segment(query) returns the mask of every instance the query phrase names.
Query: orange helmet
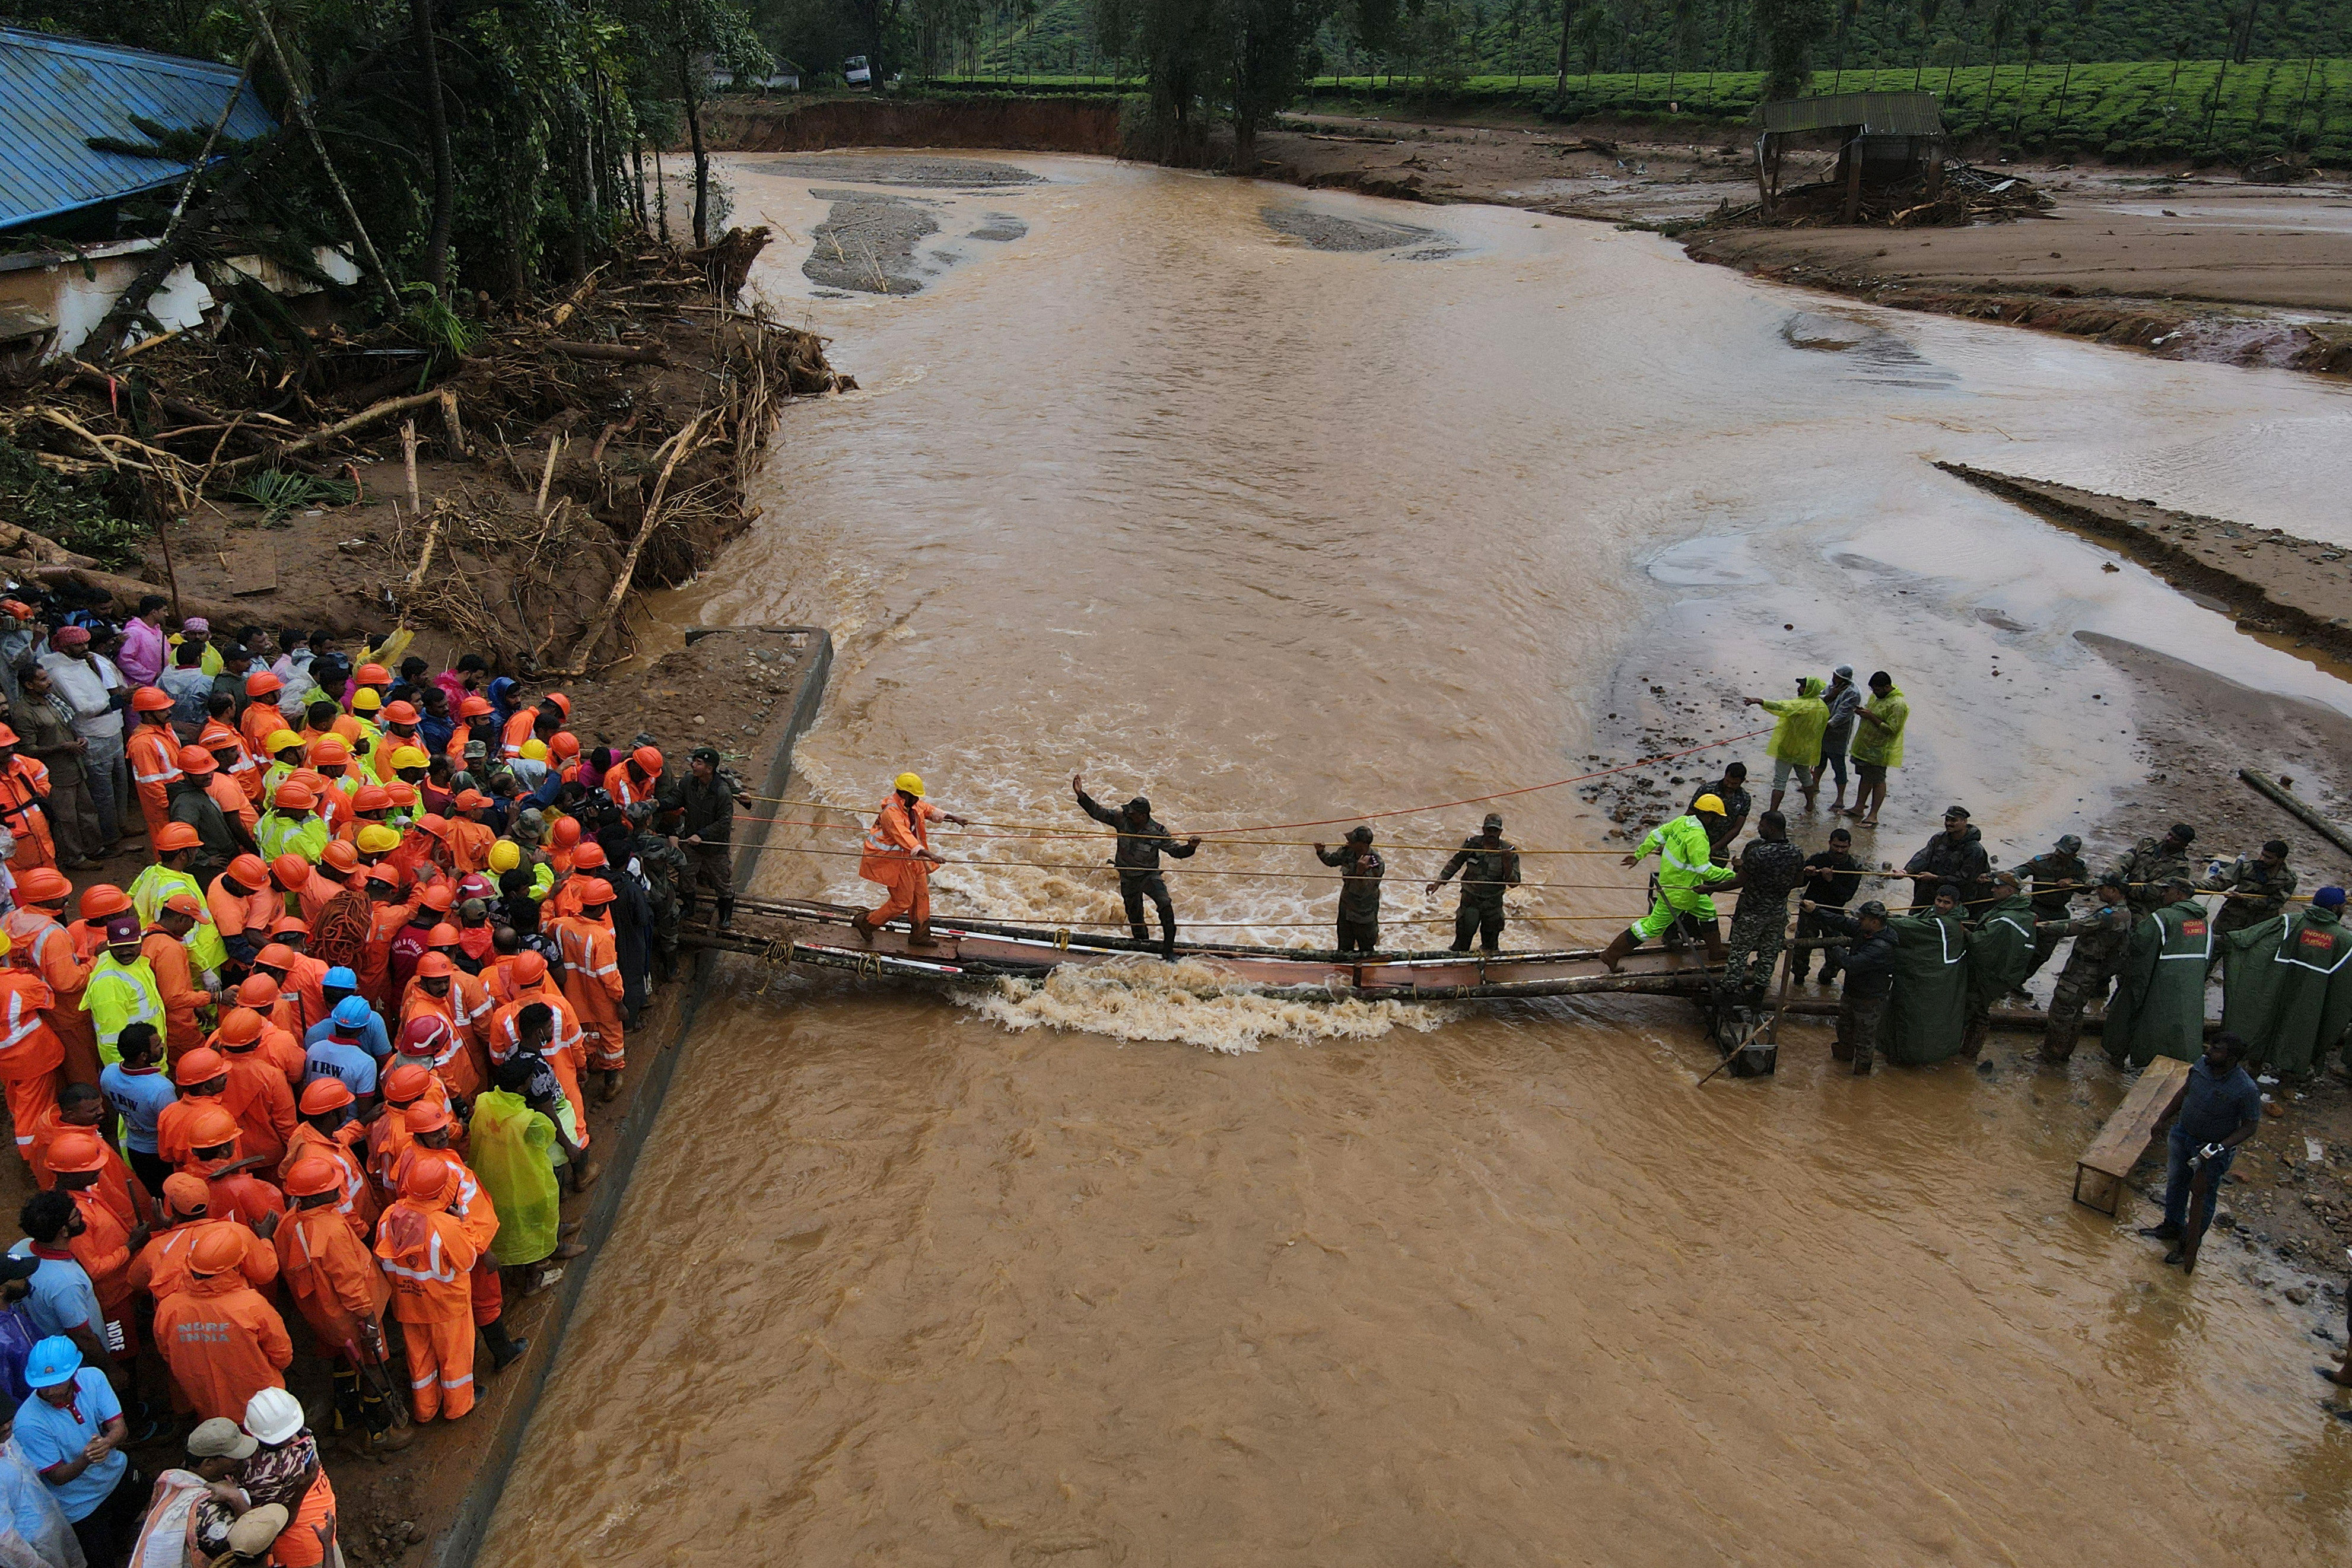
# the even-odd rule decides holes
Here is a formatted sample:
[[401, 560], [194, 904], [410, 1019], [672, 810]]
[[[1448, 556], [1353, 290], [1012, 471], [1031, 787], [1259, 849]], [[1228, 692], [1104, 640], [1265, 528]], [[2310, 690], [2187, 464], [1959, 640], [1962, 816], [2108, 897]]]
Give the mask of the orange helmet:
[[205, 774], [216, 771], [218, 765], [211, 752], [200, 746], [191, 745], [182, 748], [178, 755], [178, 765], [184, 774]]
[[191, 1121], [187, 1135], [191, 1149], [201, 1149], [236, 1143], [239, 1134], [238, 1124], [235, 1115], [216, 1101], [202, 1105]]
[[398, 1197], [409, 1202], [445, 1204], [453, 1197], [458, 1185], [457, 1174], [448, 1162], [431, 1150], [419, 1150], [410, 1161], [408, 1168], [400, 1179]]
[[286, 1174], [284, 1178], [285, 1191], [291, 1197], [310, 1197], [339, 1192], [341, 1186], [341, 1176], [334, 1164], [323, 1157], [308, 1156], [299, 1160]]
[[282, 892], [296, 892], [307, 885], [311, 873], [311, 863], [299, 853], [290, 852], [279, 854], [270, 864], [269, 875]]
[[231, 1009], [223, 1015], [215, 1037], [222, 1044], [243, 1045], [257, 1042], [262, 1036], [265, 1021], [260, 1013], [249, 1008], [239, 1006]]
[[289, 778], [279, 785], [272, 800], [274, 808], [289, 810], [313, 809], [317, 803], [316, 798], [310, 789]]
[[404, 1105], [420, 1098], [429, 1091], [433, 1076], [427, 1068], [412, 1063], [404, 1063], [391, 1069], [383, 1079], [383, 1093], [386, 1102]]
[[331, 872], [346, 876], [359, 867], [358, 852], [355, 845], [349, 841], [338, 839], [329, 841], [322, 854], [322, 862]]
[[419, 715], [415, 706], [404, 699], [386, 705], [382, 711], [382, 716], [387, 723], [408, 725], [416, 725], [419, 721]]
[[70, 896], [72, 890], [70, 880], [54, 867], [43, 866], [18, 873], [16, 894], [20, 904], [56, 904]]
[[260, 892], [268, 885], [269, 879], [269, 869], [262, 858], [253, 854], [240, 854], [230, 862], [226, 872], [230, 878], [249, 892]]
[[[462, 939], [457, 927], [445, 922], [435, 925], [431, 928], [426, 938], [428, 948], [436, 949], [456, 947]], [[420, 964], [425, 960], [420, 958]]]
[[299, 956], [290, 948], [279, 943], [271, 943], [262, 948], [254, 960], [257, 966], [272, 969], [283, 970], [290, 968]]
[[330, 733], [321, 736], [310, 745], [305, 754], [305, 762], [313, 768], [350, 763], [351, 752], [348, 743], [339, 735]]
[[547, 965], [543, 956], [536, 952], [526, 950], [516, 954], [509, 963], [509, 975], [518, 987], [535, 986], [547, 976]]
[[[240, 983], [235, 994], [235, 1000], [239, 1009], [266, 1009], [275, 1007], [282, 995], [276, 981], [266, 974], [250, 974]], [[281, 946], [278, 949], [290, 960], [294, 955]]]
[[321, 1115], [354, 1103], [355, 1097], [348, 1086], [333, 1077], [323, 1076], [313, 1080], [303, 1088], [299, 1103], [299, 1113], [306, 1116]]
[[602, 844], [595, 841], [590, 840], [581, 843], [574, 854], [573, 866], [575, 871], [591, 870], [608, 866], [608, 858]]
[[184, 822], [170, 821], [156, 829], [152, 841], [153, 849], [159, 853], [168, 853], [197, 848], [202, 841], [195, 827]]
[[75, 1174], [104, 1170], [108, 1163], [104, 1145], [96, 1134], [77, 1129], [68, 1129], [58, 1134], [50, 1145], [46, 1161], [52, 1171], [63, 1174]]
[[162, 1196], [171, 1213], [184, 1217], [205, 1215], [208, 1209], [209, 1187], [204, 1178], [190, 1173], [174, 1173], [164, 1179]]
[[577, 736], [567, 730], [562, 730], [555, 733], [547, 743], [551, 759], [562, 759], [579, 756], [581, 744]]
[[181, 1088], [190, 1088], [221, 1077], [227, 1071], [227, 1065], [219, 1052], [207, 1048], [199, 1047], [184, 1052], [173, 1071], [173, 1082]]
[[451, 977], [455, 973], [455, 965], [446, 953], [427, 949], [418, 959], [415, 971], [416, 977], [422, 979]]
[[134, 691], [131, 701], [132, 709], [141, 713], [167, 712], [174, 706], [173, 699], [167, 694], [153, 686], [141, 686]]
[[635, 748], [631, 754], [631, 759], [641, 771], [648, 775], [659, 776], [664, 767], [664, 757], [656, 747], [650, 746], [643, 746]]
[[420, 897], [423, 907], [445, 914], [451, 906], [454, 901], [454, 894], [450, 883], [445, 880], [435, 883], [425, 888]]
[[551, 691], [545, 694], [542, 700], [547, 705], [554, 707], [568, 720], [572, 711], [572, 703], [566, 695], [559, 692]]
[[108, 883], [99, 883], [83, 889], [79, 904], [81, 919], [93, 924], [131, 909], [131, 901], [120, 887]]
[[354, 812], [362, 814], [391, 810], [392, 799], [387, 789], [380, 784], [367, 784], [362, 786], [352, 798]]
[[492, 715], [495, 711], [494, 706], [487, 698], [478, 695], [468, 695], [460, 702], [457, 716], [462, 720]]
[[245, 690], [249, 697], [258, 697], [279, 692], [284, 685], [278, 676], [267, 670], [257, 670], [246, 676]]
[[419, 817], [415, 823], [416, 829], [436, 839], [446, 839], [450, 826], [447, 819], [436, 813], [427, 813]]
[[558, 820], [553, 826], [551, 837], [554, 847], [558, 849], [572, 849], [580, 843], [583, 834], [581, 823], [576, 818], [567, 816]]
[[401, 1113], [411, 1133], [426, 1133], [447, 1127], [453, 1119], [446, 1106], [436, 1101], [420, 1101], [405, 1107]]
[[361, 665], [353, 678], [355, 685], [390, 685], [393, 679], [391, 673], [383, 665], [372, 663]]
[[610, 904], [614, 898], [614, 889], [608, 881], [599, 878], [586, 878], [580, 883], [579, 895], [583, 906], [596, 906]]
[[246, 1254], [246, 1242], [233, 1228], [209, 1228], [197, 1239], [188, 1254], [191, 1273], [198, 1275], [216, 1275], [241, 1267]]

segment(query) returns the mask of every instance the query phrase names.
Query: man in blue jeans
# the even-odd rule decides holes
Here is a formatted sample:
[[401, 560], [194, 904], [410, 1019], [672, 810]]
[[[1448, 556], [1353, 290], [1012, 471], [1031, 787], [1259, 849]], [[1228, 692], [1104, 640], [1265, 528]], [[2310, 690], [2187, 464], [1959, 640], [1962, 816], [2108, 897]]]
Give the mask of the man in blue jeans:
[[2139, 1231], [2142, 1236], [2173, 1244], [2164, 1261], [2178, 1266], [2184, 1259], [2179, 1244], [2188, 1228], [2189, 1198], [2193, 1176], [2189, 1159], [2201, 1148], [2218, 1145], [2221, 1152], [2208, 1160], [2211, 1179], [2200, 1205], [2198, 1229], [2210, 1221], [2221, 1183], [2233, 1161], [2235, 1151], [2257, 1131], [2263, 1115], [2261, 1090], [2241, 1066], [2245, 1044], [2235, 1035], [2224, 1031], [2207, 1045], [2200, 1060], [2192, 1065], [2177, 1119], [2168, 1137], [2168, 1165], [2163, 1223]]

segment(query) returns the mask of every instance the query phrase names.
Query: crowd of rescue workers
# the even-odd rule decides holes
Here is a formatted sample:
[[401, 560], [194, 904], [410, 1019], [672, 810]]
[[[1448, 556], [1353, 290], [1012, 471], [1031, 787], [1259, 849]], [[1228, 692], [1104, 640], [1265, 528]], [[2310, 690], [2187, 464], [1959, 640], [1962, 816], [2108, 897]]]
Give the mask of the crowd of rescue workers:
[[[158, 596], [123, 625], [0, 599], [0, 993], [6, 997], [0, 1085], [34, 1191], [0, 1272], [0, 1375], [16, 1403], [0, 1462], [0, 1567], [114, 1568], [126, 1560], [308, 1564], [340, 1559], [334, 1493], [309, 1415], [285, 1382], [297, 1353], [285, 1303], [328, 1374], [320, 1426], [360, 1453], [381, 1456], [474, 1407], [477, 1378], [523, 1354], [503, 1322], [508, 1301], [550, 1283], [581, 1249], [560, 1204], [595, 1179], [585, 1094], [618, 1092], [630, 1033], [707, 894], [720, 928], [732, 925], [731, 838], [742, 789], [707, 746], [675, 768], [652, 736], [583, 747], [563, 694], [530, 693], [469, 654], [436, 672], [423, 658], [344, 653], [331, 635], [168, 622]], [[1755, 1009], [1785, 952], [1794, 978], [1843, 977], [1836, 1054], [1857, 1071], [1979, 1054], [1993, 1013], [2068, 941], [2040, 1054], [2063, 1064], [2094, 1009], [2114, 1061], [2193, 1061], [2157, 1237], [2177, 1241], [2210, 1212], [2210, 1187], [2263, 1113], [2250, 1067], [2286, 1079], [2311, 1072], [2342, 1043], [2352, 996], [2340, 888], [2300, 901], [2283, 841], [2199, 867], [2193, 827], [2177, 823], [2095, 875], [2072, 834], [2015, 870], [1995, 869], [1965, 809], [1898, 871], [1856, 861], [1845, 827], [1808, 857], [1788, 839], [1787, 792], [1874, 824], [1903, 749], [1906, 700], [1884, 672], [1859, 687], [1844, 667], [1759, 705], [1773, 715], [1771, 799], [1742, 844], [1754, 802], [1735, 762], [1623, 860], [1658, 859], [1652, 907], [1598, 955], [1612, 969], [1644, 941], [1690, 943], [1723, 966], [1719, 1005]], [[861, 936], [904, 917], [911, 946], [929, 946], [930, 822], [963, 823], [903, 774], [867, 832], [858, 872], [890, 895], [856, 919]], [[1176, 955], [1176, 922], [1160, 859], [1194, 854], [1139, 799], [1105, 807], [1072, 779], [1078, 808], [1115, 831], [1114, 862], [1132, 936]], [[1426, 889], [1461, 878], [1453, 947], [1498, 952], [1520, 858], [1491, 814]], [[1317, 856], [1339, 871], [1339, 949], [1376, 949], [1384, 866], [1367, 826]], [[127, 883], [73, 880], [144, 839], [148, 862]], [[1853, 900], [1870, 876], [1909, 880], [1908, 910]], [[150, 1480], [128, 1452], [169, 1440], [186, 1452]], [[2223, 1031], [2206, 1044], [2208, 975], [2224, 969]], [[1737, 891], [1727, 940], [1713, 898]]]
[[[740, 788], [709, 747], [674, 767], [651, 737], [583, 747], [562, 693], [525, 694], [473, 655], [444, 667], [341, 650], [329, 634], [167, 622], [160, 595], [122, 625], [18, 599], [0, 600], [0, 884], [1, 1091], [33, 1190], [0, 1274], [0, 1377], [11, 1396], [0, 1455], [0, 1568], [116, 1568], [125, 1561], [311, 1564], [341, 1560], [322, 1436], [377, 1457], [406, 1446], [419, 1423], [467, 1415], [478, 1380], [524, 1353], [503, 1322], [508, 1302], [552, 1282], [581, 1249], [560, 1203], [595, 1181], [586, 1094], [614, 1095], [650, 987], [672, 977], [679, 927], [709, 897], [720, 925], [732, 922], [731, 837]], [[327, 1374], [318, 1431], [288, 1384], [297, 1327]], [[89, 878], [142, 841], [148, 862], [123, 884]], [[150, 1479], [131, 1456], [170, 1442], [185, 1451]]]

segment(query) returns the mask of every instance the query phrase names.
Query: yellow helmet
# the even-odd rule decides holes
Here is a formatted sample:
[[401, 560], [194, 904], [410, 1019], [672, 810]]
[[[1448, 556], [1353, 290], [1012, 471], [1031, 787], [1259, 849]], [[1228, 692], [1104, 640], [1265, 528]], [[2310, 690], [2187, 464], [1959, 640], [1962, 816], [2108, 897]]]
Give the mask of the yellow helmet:
[[415, 747], [404, 747], [393, 751], [389, 760], [395, 771], [408, 768], [429, 768], [431, 759], [425, 752]]
[[905, 772], [898, 777], [894, 784], [894, 789], [909, 795], [919, 800], [925, 796], [925, 789], [922, 779], [916, 773]]
[[5, 930], [0, 930], [0, 956], [5, 956], [10, 952], [13, 945], [10, 938]]
[[492, 844], [488, 856], [488, 863], [491, 870], [501, 874], [516, 869], [520, 860], [520, 850], [512, 841], [502, 839]]
[[352, 707], [359, 712], [373, 712], [382, 708], [382, 698], [374, 688], [362, 685], [354, 695]]
[[1693, 801], [1692, 810], [1696, 812], [1704, 812], [1720, 816], [1727, 813], [1723, 801], [1715, 794], [1707, 793], [1698, 797]]
[[291, 730], [282, 728], [269, 733], [265, 739], [265, 749], [273, 756], [290, 748], [299, 748], [303, 744], [299, 736]]
[[391, 827], [377, 823], [370, 823], [361, 828], [355, 836], [355, 847], [363, 853], [387, 853], [398, 848], [401, 835]]
[[542, 762], [548, 759], [548, 749], [544, 742], [535, 737], [524, 742], [520, 749], [520, 756], [526, 759]]

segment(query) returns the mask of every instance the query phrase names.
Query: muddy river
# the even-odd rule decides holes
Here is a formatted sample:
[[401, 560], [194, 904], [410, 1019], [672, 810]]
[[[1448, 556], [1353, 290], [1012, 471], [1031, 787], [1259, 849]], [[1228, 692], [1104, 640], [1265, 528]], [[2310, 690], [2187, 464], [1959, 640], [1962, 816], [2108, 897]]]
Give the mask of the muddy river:
[[[507, 1568], [597, 1563], [2127, 1563], [2340, 1559], [2352, 1431], [2316, 1407], [2314, 1319], [2217, 1265], [2187, 1282], [2117, 1223], [2066, 1201], [2074, 1158], [2119, 1092], [2096, 1052], [2036, 1078], [2004, 1040], [1986, 1065], [1849, 1078], [1809, 1034], [1769, 1081], [1692, 1086], [1713, 1060], [1682, 1004], [1605, 1002], [1467, 1011], [1280, 1004], [1227, 995], [1195, 969], [961, 999], [734, 971], [698, 1032], [481, 1557]], [[1145, 791], [1176, 831], [1248, 829], [1174, 882], [1181, 914], [1222, 936], [1303, 941], [1328, 919], [1333, 889], [1304, 844], [1345, 826], [1281, 827], [1486, 794], [1755, 727], [1736, 702], [1840, 662], [1892, 670], [1914, 700], [1911, 754], [1872, 852], [1900, 860], [1962, 799], [2008, 861], [2097, 819], [2132, 756], [2135, 696], [2077, 632], [2143, 643], [2232, 679], [2352, 709], [2346, 686], [2095, 549], [1933, 470], [1941, 456], [2095, 486], [2337, 539], [2352, 534], [2352, 396], [2288, 374], [2169, 363], [2004, 329], [1849, 307], [1690, 264], [1657, 237], [1498, 209], [1410, 207], [1078, 159], [739, 158], [735, 212], [780, 231], [756, 286], [825, 333], [864, 391], [789, 414], [756, 528], [707, 580], [663, 606], [672, 622], [798, 621], [833, 628], [838, 663], [793, 798], [869, 810], [904, 767], [992, 835], [942, 839], [941, 910], [1115, 919], [1106, 852], [1069, 802], [1071, 773], [1107, 800]], [[1609, 819], [1571, 787], [1503, 800], [1507, 833], [1531, 851], [1513, 946], [1601, 941], [1642, 900]], [[1451, 904], [1420, 891], [1482, 807], [1383, 818], [1391, 935], [1429, 942]], [[857, 898], [851, 819], [787, 805], [765, 884]], [[1660, 769], [1686, 784], [1758, 740]]]

